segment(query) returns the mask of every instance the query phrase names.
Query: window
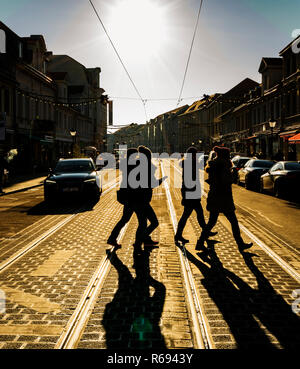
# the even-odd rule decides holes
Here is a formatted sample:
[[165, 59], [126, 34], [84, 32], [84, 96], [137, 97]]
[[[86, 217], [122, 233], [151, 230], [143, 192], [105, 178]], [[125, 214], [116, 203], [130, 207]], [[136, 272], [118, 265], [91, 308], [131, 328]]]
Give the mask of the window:
[[271, 169], [270, 172], [274, 172], [278, 170], [282, 170], [282, 165], [279, 163], [275, 164]]
[[20, 41], [19, 44], [19, 58], [23, 58], [23, 45]]
[[300, 163], [285, 163], [285, 169], [288, 170], [295, 170], [299, 171], [300, 169]]
[[6, 34], [4, 30], [0, 29], [0, 53], [6, 53]]

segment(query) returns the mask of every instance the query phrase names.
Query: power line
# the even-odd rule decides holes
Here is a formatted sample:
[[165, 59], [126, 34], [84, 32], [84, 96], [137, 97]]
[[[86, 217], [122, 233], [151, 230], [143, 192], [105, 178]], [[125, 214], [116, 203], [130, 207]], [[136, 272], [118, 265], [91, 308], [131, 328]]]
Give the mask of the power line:
[[177, 107], [178, 106], [181, 100], [181, 98], [185, 82], [188, 68], [190, 60], [194, 42], [198, 26], [201, 12], [202, 7], [203, 3], [203, 0], [200, 0], [200, 4], [198, 14], [196, 23], [192, 40], [188, 58], [186, 66], [183, 80], [179, 96], [177, 103]]
[[100, 17], [98, 12], [95, 7], [92, 1], [93, 0], [89, 0], [90, 3], [93, 8], [93, 9], [107, 36], [117, 56], [127, 75], [140, 99], [143, 104], [146, 118], [146, 120], [148, 120], [147, 115], [145, 104], [146, 104], [146, 100], [142, 98], [142, 97], [137, 88], [126, 67], [114, 44], [109, 35], [107, 30]]
[[[179, 98], [148, 98], [144, 100], [147, 102], [156, 101], [177, 101], [178, 99]], [[139, 98], [125, 97], [111, 96], [107, 96], [110, 98], [108, 99], [119, 100], [129, 100], [140, 101], [140, 99]], [[181, 102], [183, 100], [198, 99], [202, 99], [204, 97], [202, 96], [195, 96], [191, 97], [180, 98]]]

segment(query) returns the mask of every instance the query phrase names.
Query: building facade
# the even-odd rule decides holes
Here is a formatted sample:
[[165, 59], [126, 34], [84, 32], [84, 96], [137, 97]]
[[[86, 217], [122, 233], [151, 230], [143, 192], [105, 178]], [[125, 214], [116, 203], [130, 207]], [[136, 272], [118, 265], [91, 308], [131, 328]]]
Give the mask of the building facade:
[[101, 68], [86, 68], [81, 64], [67, 55], [55, 55], [47, 50], [43, 35], [32, 35], [28, 37], [20, 37], [0, 22], [0, 31], [5, 40], [5, 48], [0, 51], [0, 113], [5, 125], [5, 137], [0, 138], [0, 148], [5, 153], [12, 149], [17, 149], [18, 154], [14, 159], [12, 164], [14, 171], [28, 173], [34, 171], [44, 171], [53, 165], [59, 157], [65, 157], [73, 155], [83, 155], [86, 147], [92, 147], [100, 151], [106, 151], [106, 144], [108, 108], [108, 99], [100, 85]]

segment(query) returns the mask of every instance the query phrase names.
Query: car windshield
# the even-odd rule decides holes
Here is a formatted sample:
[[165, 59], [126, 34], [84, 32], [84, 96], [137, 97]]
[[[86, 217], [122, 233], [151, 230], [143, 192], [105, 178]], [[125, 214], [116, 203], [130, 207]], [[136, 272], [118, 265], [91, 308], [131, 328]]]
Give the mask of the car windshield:
[[267, 168], [271, 168], [274, 164], [274, 162], [270, 161], [261, 160], [257, 160], [252, 162], [251, 167]]
[[94, 170], [94, 168], [91, 162], [89, 161], [83, 161], [77, 160], [79, 161], [73, 160], [75, 161], [62, 161], [58, 163], [54, 171], [56, 173], [67, 173], [90, 172]]
[[242, 159], [239, 159], [238, 164], [239, 165], [243, 165], [250, 160], [248, 159], [250, 158], [246, 158]]
[[285, 163], [284, 165], [286, 170], [300, 170], [300, 163]]

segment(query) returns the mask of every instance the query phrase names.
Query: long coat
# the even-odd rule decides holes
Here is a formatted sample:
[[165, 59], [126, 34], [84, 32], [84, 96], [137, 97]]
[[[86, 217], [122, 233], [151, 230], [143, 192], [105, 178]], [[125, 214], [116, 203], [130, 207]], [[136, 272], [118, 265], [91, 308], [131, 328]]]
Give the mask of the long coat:
[[208, 174], [208, 182], [210, 186], [207, 199], [207, 210], [211, 212], [218, 212], [222, 213], [235, 211], [235, 209], [232, 192], [232, 186], [233, 180], [231, 168], [231, 161], [227, 160], [217, 159], [209, 161], [206, 170]]
[[[201, 199], [201, 195], [202, 193], [200, 185], [199, 173], [197, 173], [198, 169], [196, 163], [196, 159], [192, 160], [188, 159], [183, 159], [179, 164], [182, 168], [182, 185], [181, 189], [182, 199], [181, 205], [189, 207], [193, 207], [198, 205]], [[191, 166], [189, 171], [187, 172], [190, 176], [185, 177], [185, 173], [188, 169], [186, 168], [187, 164]], [[188, 200], [187, 195], [188, 193], [193, 193], [193, 198]], [[196, 186], [196, 182], [198, 182], [197, 184]]]

